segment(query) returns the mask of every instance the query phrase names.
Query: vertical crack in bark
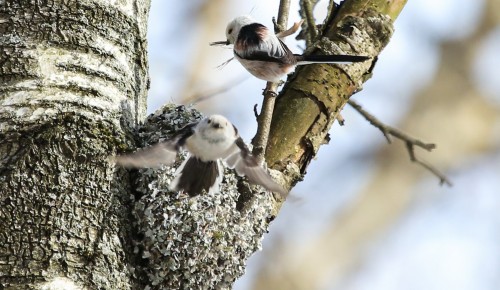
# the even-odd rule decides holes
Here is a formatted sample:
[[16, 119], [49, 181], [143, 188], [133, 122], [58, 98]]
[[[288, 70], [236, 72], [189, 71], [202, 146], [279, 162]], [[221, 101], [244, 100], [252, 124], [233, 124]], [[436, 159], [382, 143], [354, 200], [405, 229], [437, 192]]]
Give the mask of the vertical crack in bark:
[[131, 241], [131, 205], [126, 174], [116, 175], [114, 167], [105, 159], [117, 149], [122, 150], [127, 146], [125, 135], [145, 114], [147, 67], [145, 36], [149, 1], [97, 1], [91, 0], [73, 1], [27, 1], [5, 0], [0, 7], [0, 130], [0, 248], [0, 287], [29, 288], [58, 277], [69, 277], [69, 282], [92, 289], [114, 288], [119, 289], [137, 289], [134, 273], [126, 266], [134, 259]]

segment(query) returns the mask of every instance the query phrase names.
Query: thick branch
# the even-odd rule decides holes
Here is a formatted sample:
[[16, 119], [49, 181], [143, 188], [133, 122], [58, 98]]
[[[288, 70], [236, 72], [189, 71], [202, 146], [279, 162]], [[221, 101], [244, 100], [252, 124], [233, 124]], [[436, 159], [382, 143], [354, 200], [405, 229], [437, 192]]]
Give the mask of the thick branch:
[[[270, 167], [280, 170], [295, 168], [297, 172], [285, 171], [291, 184], [298, 181], [326, 138], [329, 131], [339, 112], [344, 106], [352, 94], [359, 89], [361, 85], [366, 79], [365, 73], [370, 70], [371, 61], [358, 64], [340, 65], [308, 65], [298, 68], [295, 74], [282, 90], [277, 100], [273, 116], [268, 146], [266, 150], [266, 159]], [[329, 22], [322, 35], [318, 36], [318, 41], [306, 52], [312, 54], [349, 54], [377, 56], [388, 43], [393, 32], [392, 23], [404, 6], [407, 1], [359, 0], [344, 1], [344, 3], [335, 14], [335, 18]]]
[[388, 143], [392, 143], [391, 136], [392, 136], [405, 142], [409, 155], [411, 161], [419, 164], [428, 170], [435, 175], [440, 179], [440, 185], [445, 184], [451, 186], [452, 184], [448, 178], [442, 173], [433, 166], [424, 161], [417, 158], [415, 154], [414, 148], [415, 146], [420, 147], [428, 151], [431, 151], [436, 148], [436, 145], [432, 143], [426, 143], [420, 140], [410, 136], [403, 132], [397, 129], [387, 125], [365, 110], [359, 104], [352, 100], [348, 100], [348, 104], [361, 114], [370, 124], [378, 128], [382, 132], [386, 139]]

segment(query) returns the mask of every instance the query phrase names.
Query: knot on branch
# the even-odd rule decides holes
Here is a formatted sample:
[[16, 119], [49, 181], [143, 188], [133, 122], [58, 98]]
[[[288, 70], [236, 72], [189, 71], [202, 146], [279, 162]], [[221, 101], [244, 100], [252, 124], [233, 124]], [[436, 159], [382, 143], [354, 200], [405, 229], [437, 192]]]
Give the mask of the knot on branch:
[[354, 52], [357, 54], [372, 55], [377, 55], [385, 46], [388, 42], [394, 31], [393, 25], [389, 16], [379, 13], [372, 9], [368, 9], [360, 15], [348, 15], [342, 18], [333, 28], [328, 31], [313, 45], [311, 49], [318, 49], [325, 54], [348, 54]]
[[[348, 15], [338, 22], [335, 30], [335, 34], [330, 39], [348, 40], [354, 40], [359, 46], [360, 52], [366, 52], [372, 55], [376, 54], [382, 50], [389, 41], [390, 38], [394, 32], [393, 24], [390, 17], [387, 15], [379, 13], [373, 9], [369, 8], [360, 15]], [[347, 41], [350, 45], [352, 41]], [[353, 51], [357, 51], [354, 47]]]
[[[293, 188], [298, 182], [302, 181], [305, 173], [305, 168], [300, 168], [296, 163], [289, 161], [282, 167], [282, 168], [280, 172], [283, 174], [280, 174], [281, 179], [277, 179], [280, 184], [290, 184], [290, 188]], [[274, 174], [273, 177], [277, 177]]]

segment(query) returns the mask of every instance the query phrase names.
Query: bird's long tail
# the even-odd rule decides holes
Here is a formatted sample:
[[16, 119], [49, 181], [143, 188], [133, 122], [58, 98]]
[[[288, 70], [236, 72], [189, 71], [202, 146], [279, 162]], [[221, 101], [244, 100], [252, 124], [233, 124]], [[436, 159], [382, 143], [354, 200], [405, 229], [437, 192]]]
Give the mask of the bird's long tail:
[[174, 180], [170, 184], [170, 190], [183, 191], [191, 196], [195, 196], [202, 193], [203, 189], [207, 192], [212, 191], [219, 191], [219, 184], [222, 179], [222, 172], [219, 161], [209, 161], [205, 162], [193, 156], [189, 156], [176, 171]]
[[347, 55], [296, 55], [297, 59], [297, 65], [301, 65], [317, 63], [341, 63], [362, 62], [367, 60], [371, 58], [367, 56]]

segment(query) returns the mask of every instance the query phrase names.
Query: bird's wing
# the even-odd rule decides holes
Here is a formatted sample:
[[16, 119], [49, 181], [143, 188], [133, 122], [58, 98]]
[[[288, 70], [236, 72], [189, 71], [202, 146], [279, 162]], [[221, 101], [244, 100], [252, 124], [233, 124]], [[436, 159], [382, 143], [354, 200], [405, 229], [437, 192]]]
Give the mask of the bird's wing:
[[266, 170], [262, 167], [254, 156], [252, 156], [244, 141], [239, 137], [235, 142], [235, 144], [225, 159], [226, 164], [231, 168], [234, 168], [239, 175], [246, 176], [251, 183], [261, 185], [270, 191], [279, 193], [284, 197], [287, 193], [284, 188], [274, 181]]
[[163, 164], [170, 165], [175, 162], [177, 154], [177, 140], [171, 140], [162, 142], [152, 146], [140, 149], [134, 153], [118, 156], [117, 155], [114, 159], [117, 164], [125, 167], [140, 168], [151, 167], [156, 168]]
[[155, 168], [164, 165], [170, 165], [174, 163], [176, 159], [177, 153], [185, 143], [186, 139], [190, 137], [194, 132], [194, 127], [198, 124], [196, 123], [191, 123], [180, 129], [172, 139], [164, 141], [152, 146], [140, 149], [133, 153], [114, 157], [114, 161], [118, 164], [124, 167], [146, 168], [151, 167]]
[[[201, 121], [195, 121], [197, 122], [193, 122], [189, 123], [176, 132], [174, 139], [178, 139], [177, 143], [178, 147], [181, 147], [185, 145], [186, 139], [193, 135], [195, 132], [195, 128], [199, 123]], [[177, 148], [178, 151], [181, 148]]]
[[289, 63], [293, 64], [295, 58], [293, 54], [285, 44], [273, 33], [269, 29], [263, 25], [258, 23], [254, 23], [242, 27], [240, 31], [234, 47], [235, 54], [241, 58], [248, 60], [255, 60], [276, 62], [283, 63]]

